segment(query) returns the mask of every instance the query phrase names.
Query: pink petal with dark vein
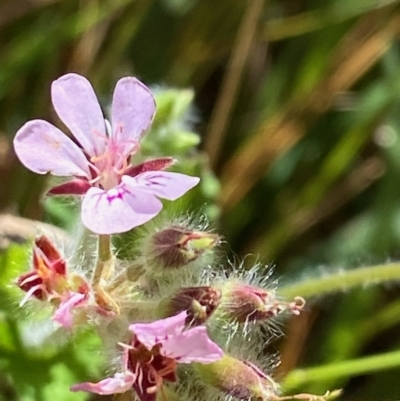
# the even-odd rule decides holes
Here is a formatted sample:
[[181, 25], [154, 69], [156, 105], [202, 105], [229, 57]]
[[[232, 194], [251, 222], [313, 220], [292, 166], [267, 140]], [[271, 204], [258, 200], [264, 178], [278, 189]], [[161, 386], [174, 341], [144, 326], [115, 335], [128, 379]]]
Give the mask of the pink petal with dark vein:
[[59, 78], [52, 83], [51, 92], [53, 105], [58, 115], [63, 122], [69, 129], [79, 143], [85, 150], [89, 156], [99, 156], [103, 154], [106, 146], [106, 133], [104, 117], [98, 101], [92, 86], [86, 78], [77, 74], [71, 73]]

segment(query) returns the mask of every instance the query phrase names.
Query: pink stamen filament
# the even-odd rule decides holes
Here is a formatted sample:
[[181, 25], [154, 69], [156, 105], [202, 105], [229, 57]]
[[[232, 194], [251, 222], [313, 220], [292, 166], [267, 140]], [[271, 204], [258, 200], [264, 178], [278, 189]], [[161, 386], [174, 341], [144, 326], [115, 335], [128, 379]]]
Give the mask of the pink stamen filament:
[[148, 394], [154, 394], [162, 385], [163, 381], [162, 374], [159, 373], [154, 367], [150, 365], [149, 368], [148, 382], [155, 382], [154, 386], [150, 387], [146, 390]]
[[40, 276], [37, 274], [26, 278], [26, 279], [19, 284], [20, 288], [21, 287], [29, 283], [38, 279], [41, 279], [42, 280]]
[[46, 295], [48, 298], [49, 294], [46, 289], [44, 284], [43, 283], [33, 287], [29, 290], [21, 301], [19, 305], [21, 307], [32, 297], [35, 292], [39, 290], [43, 291]]

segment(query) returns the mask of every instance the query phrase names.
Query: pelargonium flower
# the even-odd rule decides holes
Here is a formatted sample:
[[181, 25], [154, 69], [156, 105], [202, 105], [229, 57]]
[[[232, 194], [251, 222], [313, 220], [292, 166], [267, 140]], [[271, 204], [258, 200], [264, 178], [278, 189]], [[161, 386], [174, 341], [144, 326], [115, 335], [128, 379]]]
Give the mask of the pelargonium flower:
[[155, 101], [149, 89], [135, 77], [126, 77], [119, 80], [114, 91], [111, 112], [111, 124], [103, 118], [103, 114], [93, 89], [88, 80], [77, 74], [71, 73], [63, 76], [52, 83], [51, 91], [52, 103], [60, 119], [73, 134], [75, 141], [47, 121], [41, 120], [33, 120], [28, 122], [19, 129], [14, 140], [14, 148], [21, 162], [29, 169], [40, 174], [50, 173], [56, 176], [74, 176], [72, 180], [50, 190], [48, 194], [59, 195], [84, 195], [82, 205], [82, 221], [85, 226], [97, 234], [110, 234], [124, 232], [144, 223], [158, 214], [162, 208], [162, 204], [158, 198], [176, 200], [199, 182], [199, 178], [177, 173], [162, 171], [175, 162], [172, 158], [167, 158], [151, 160], [137, 166], [130, 166], [130, 157], [139, 150], [139, 141], [151, 124], [155, 113]]
[[103, 380], [97, 383], [84, 382], [71, 387], [71, 391], [86, 391], [104, 395], [108, 394], [123, 393], [133, 388], [141, 401], [155, 401], [157, 392], [161, 387], [164, 380], [172, 382], [176, 381], [176, 367], [178, 363], [188, 364], [194, 362], [205, 364], [214, 362], [222, 358], [223, 352], [221, 348], [209, 339], [205, 326], [199, 326], [185, 330], [186, 312], [182, 312], [177, 315], [150, 323], [136, 324], [129, 325], [129, 329], [133, 334], [133, 338], [130, 344], [119, 344], [124, 348], [123, 361], [123, 369], [112, 377]]
[[20, 304], [22, 307], [30, 298], [36, 298], [43, 301], [50, 302], [57, 307], [52, 319], [65, 327], [71, 328], [73, 323], [72, 309], [79, 306], [85, 305], [89, 297], [89, 285], [84, 278], [78, 275], [68, 275], [66, 262], [56, 247], [45, 235], [36, 238], [34, 244], [33, 251], [32, 270], [20, 276], [15, 282], [26, 294]]

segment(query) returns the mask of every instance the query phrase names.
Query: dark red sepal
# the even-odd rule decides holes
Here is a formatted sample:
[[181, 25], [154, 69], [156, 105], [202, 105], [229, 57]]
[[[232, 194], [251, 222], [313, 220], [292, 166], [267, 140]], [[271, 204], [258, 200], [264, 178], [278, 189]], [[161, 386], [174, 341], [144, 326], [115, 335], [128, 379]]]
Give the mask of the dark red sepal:
[[85, 179], [75, 179], [68, 182], [62, 184], [58, 186], [54, 187], [47, 192], [48, 195], [82, 195], [86, 193], [92, 185]]
[[160, 158], [146, 161], [138, 165], [132, 166], [127, 169], [124, 173], [124, 175], [132, 176], [133, 177], [145, 172], [152, 171], [159, 171], [164, 170], [174, 164], [176, 161], [174, 158], [168, 157], [166, 158]]

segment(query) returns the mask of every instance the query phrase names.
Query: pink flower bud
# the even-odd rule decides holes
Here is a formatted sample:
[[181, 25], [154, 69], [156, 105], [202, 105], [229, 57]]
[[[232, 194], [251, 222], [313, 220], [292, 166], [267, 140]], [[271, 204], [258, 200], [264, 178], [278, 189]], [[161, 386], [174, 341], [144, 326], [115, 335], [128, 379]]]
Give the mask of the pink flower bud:
[[179, 289], [172, 297], [162, 302], [161, 308], [165, 310], [165, 316], [172, 316], [178, 314], [179, 312], [186, 311], [187, 315], [186, 324], [193, 326], [204, 324], [213, 313], [218, 306], [221, 299], [221, 291], [215, 288], [207, 286], [202, 286], [198, 287], [188, 287]]
[[185, 267], [200, 257], [206, 251], [214, 247], [217, 243], [219, 237], [215, 234], [207, 233], [209, 232], [194, 231], [178, 226], [174, 226], [164, 229], [154, 234], [149, 243], [145, 254], [147, 261], [157, 269], [163, 268], [166, 269], [173, 269]]
[[247, 361], [242, 361], [227, 355], [221, 359], [213, 363], [206, 365], [197, 365], [196, 369], [205, 383], [217, 388], [229, 395], [241, 400], [260, 400], [274, 399], [277, 395], [279, 388], [278, 384], [274, 382], [272, 378], [264, 373], [253, 364]]
[[227, 318], [243, 323], [249, 321], [258, 321], [272, 318], [285, 311], [289, 311], [294, 314], [298, 315], [305, 304], [304, 298], [296, 297], [293, 301], [289, 303], [278, 299], [274, 290], [266, 290], [252, 285], [236, 282], [234, 283], [228, 283], [222, 290], [223, 297], [221, 306], [221, 310]]

